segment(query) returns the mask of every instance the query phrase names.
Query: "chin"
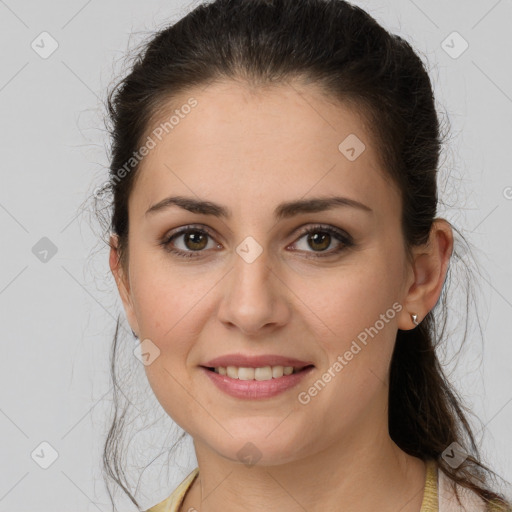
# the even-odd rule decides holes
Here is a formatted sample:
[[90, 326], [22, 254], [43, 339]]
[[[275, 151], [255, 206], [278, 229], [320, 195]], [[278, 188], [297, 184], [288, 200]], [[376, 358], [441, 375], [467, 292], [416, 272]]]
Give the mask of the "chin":
[[[220, 445], [217, 438], [210, 446], [221, 456], [231, 461], [239, 462], [250, 467], [254, 465], [261, 466], [273, 466], [288, 463], [297, 459], [300, 448], [289, 431], [285, 432], [280, 432], [274, 427], [269, 429], [265, 428], [261, 428], [256, 425], [252, 428], [238, 431], [231, 430], [227, 424], [226, 429], [234, 436], [232, 437], [227, 434], [223, 437], [223, 441]], [[299, 437], [304, 439], [304, 436]]]

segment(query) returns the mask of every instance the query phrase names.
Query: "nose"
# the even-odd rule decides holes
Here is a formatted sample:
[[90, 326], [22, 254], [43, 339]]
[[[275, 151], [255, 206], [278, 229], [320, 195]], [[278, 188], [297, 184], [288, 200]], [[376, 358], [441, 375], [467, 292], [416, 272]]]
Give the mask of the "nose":
[[237, 327], [244, 335], [256, 335], [264, 331], [265, 334], [286, 324], [290, 316], [290, 291], [274, 270], [270, 267], [267, 254], [264, 250], [255, 260], [249, 263], [237, 255], [235, 258], [234, 267], [224, 281], [221, 303], [218, 312], [219, 320], [230, 328]]

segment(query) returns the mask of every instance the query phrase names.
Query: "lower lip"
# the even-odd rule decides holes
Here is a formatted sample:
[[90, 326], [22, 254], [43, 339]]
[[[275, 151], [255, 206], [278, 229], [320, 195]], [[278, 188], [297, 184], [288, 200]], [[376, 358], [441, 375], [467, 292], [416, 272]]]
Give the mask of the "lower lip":
[[225, 375], [221, 375], [204, 367], [201, 368], [219, 389], [227, 394], [236, 398], [247, 399], [263, 399], [275, 396], [295, 386], [307, 375], [314, 369], [314, 366], [310, 366], [299, 372], [277, 378], [263, 381], [234, 379]]

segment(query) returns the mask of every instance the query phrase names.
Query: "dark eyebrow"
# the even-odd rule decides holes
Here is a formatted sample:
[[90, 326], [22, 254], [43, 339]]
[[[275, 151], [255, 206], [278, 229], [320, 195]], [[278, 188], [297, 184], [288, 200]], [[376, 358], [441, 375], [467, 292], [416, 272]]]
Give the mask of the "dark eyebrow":
[[[288, 218], [303, 213], [311, 213], [325, 211], [337, 207], [347, 206], [360, 209], [367, 212], [374, 212], [370, 207], [353, 199], [337, 196], [317, 198], [302, 200], [298, 200], [282, 203], [275, 208], [274, 215], [277, 220]], [[179, 196], [173, 196], [166, 198], [150, 207], [146, 212], [146, 215], [158, 212], [173, 206], [177, 206], [193, 213], [225, 218], [230, 219], [232, 215], [231, 211], [225, 207], [209, 201], [204, 201], [189, 197]]]

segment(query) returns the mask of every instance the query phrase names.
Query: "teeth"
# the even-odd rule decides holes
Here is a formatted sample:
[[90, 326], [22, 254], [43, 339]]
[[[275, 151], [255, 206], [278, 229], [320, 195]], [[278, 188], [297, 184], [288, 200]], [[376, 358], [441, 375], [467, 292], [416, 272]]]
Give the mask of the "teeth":
[[227, 367], [217, 367], [213, 370], [220, 375], [226, 375], [231, 378], [242, 380], [255, 380], [259, 381], [270, 380], [273, 378], [278, 378], [284, 375], [289, 375], [296, 372], [300, 369], [289, 366], [269, 366], [254, 368], [229, 366]]

